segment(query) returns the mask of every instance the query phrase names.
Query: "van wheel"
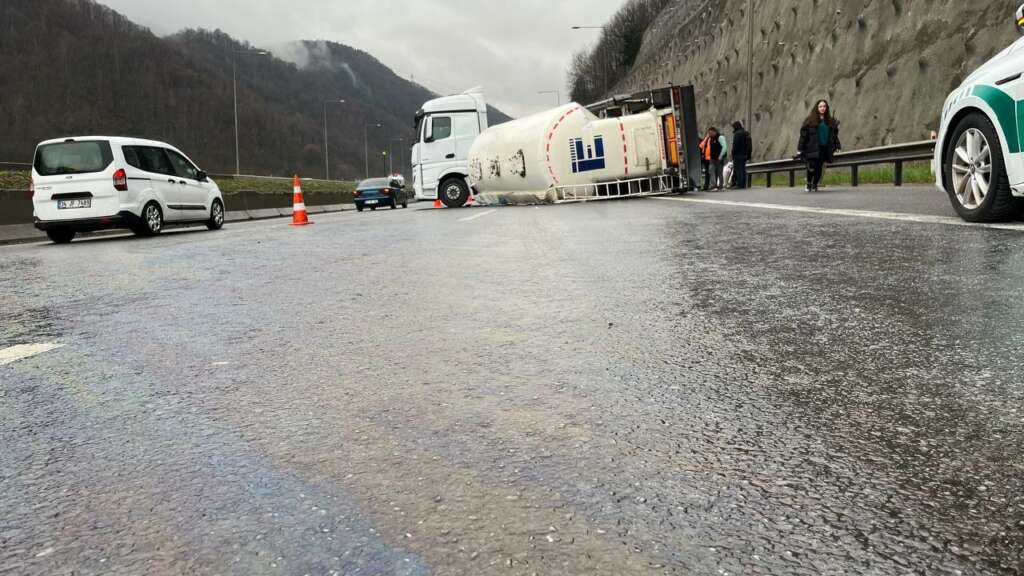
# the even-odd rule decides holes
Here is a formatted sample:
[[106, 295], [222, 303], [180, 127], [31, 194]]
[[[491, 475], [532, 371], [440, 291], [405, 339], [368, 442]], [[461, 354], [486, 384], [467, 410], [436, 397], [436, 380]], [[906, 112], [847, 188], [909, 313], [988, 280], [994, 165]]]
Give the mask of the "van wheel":
[[469, 189], [464, 180], [460, 177], [453, 177], [445, 180], [440, 187], [440, 196], [443, 203], [450, 208], [458, 208], [464, 206], [469, 197]]
[[1011, 191], [1000, 142], [996, 131], [990, 120], [982, 113], [975, 112], [965, 117], [953, 131], [945, 163], [947, 191], [954, 208], [963, 219], [970, 222], [996, 222], [1009, 220], [1014, 216], [1016, 207]]
[[61, 228], [59, 229], [46, 230], [46, 234], [50, 240], [56, 244], [66, 244], [71, 242], [77, 233], [70, 229]]
[[225, 220], [225, 214], [224, 207], [220, 200], [215, 199], [212, 204], [211, 209], [211, 214], [210, 218], [206, 224], [209, 230], [218, 230], [222, 228]]
[[162, 231], [163, 221], [162, 211], [156, 202], [151, 201], [143, 207], [142, 216], [142, 221], [136, 233], [142, 236], [153, 236], [158, 235]]

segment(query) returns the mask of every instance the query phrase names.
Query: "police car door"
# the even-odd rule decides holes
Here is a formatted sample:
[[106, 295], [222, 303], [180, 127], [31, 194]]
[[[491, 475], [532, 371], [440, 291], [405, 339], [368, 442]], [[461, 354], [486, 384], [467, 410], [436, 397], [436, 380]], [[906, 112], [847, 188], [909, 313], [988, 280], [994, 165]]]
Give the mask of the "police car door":
[[1024, 145], [1024, 37], [1016, 42], [984, 65], [984, 71], [975, 90], [985, 90], [993, 96], [985, 99], [994, 107], [995, 116], [992, 121], [999, 127], [1000, 138], [1005, 138], [1005, 147], [1010, 153], [1005, 159], [1006, 169], [1011, 185], [1017, 186], [1024, 182], [1024, 155], [1021, 150]]

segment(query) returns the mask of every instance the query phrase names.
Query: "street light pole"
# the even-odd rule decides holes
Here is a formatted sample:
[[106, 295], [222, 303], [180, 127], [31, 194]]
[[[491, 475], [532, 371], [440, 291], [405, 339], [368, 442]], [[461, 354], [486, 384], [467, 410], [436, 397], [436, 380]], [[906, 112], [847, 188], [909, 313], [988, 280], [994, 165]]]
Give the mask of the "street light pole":
[[[389, 170], [392, 175], [394, 173], [393, 166], [393, 143], [397, 141], [398, 142], [404, 142], [404, 138], [392, 138], [389, 142]], [[400, 168], [402, 168], [402, 163], [404, 163], [404, 154], [400, 163]]]
[[754, 66], [753, 61], [754, 57], [753, 48], [753, 34], [754, 30], [753, 7], [753, 0], [748, 0], [747, 14], [748, 18], [748, 104], [747, 127], [748, 131], [753, 135], [753, 72]]
[[238, 123], [237, 89], [236, 71], [237, 55], [237, 50], [233, 54], [232, 62], [233, 94], [234, 120], [235, 151], [236, 161], [236, 168], [235, 173], [236, 175], [240, 174], [239, 138]]
[[[610, 59], [607, 48], [606, 46], [602, 52], [604, 53], [601, 58], [603, 63], [604, 73], [604, 90], [606, 96], [609, 89], [609, 67]], [[607, 26], [572, 26], [571, 30], [597, 29], [602, 30], [602, 36]], [[600, 45], [600, 37], [597, 44]]]
[[344, 104], [346, 100], [342, 99], [330, 100], [324, 101], [323, 106], [324, 136], [324, 153], [325, 175], [325, 180], [329, 180], [329, 165], [328, 142], [327, 113], [327, 105], [332, 103], [339, 104]]
[[234, 112], [235, 153], [236, 159], [236, 175], [240, 174], [239, 135], [237, 89], [237, 58], [239, 54], [247, 54], [264, 56], [269, 54], [265, 51], [237, 50], [233, 50], [232, 59], [233, 100]]
[[369, 178], [369, 172], [368, 149], [368, 127], [382, 127], [383, 124], [377, 123], [375, 124], [364, 124], [364, 156], [365, 178]]

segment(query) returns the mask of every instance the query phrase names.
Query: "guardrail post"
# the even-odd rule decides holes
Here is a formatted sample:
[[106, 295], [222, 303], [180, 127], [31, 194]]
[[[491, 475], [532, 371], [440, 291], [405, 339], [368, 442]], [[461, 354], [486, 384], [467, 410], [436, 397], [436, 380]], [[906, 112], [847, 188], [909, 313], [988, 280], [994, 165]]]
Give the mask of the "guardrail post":
[[790, 169], [789, 174], [789, 187], [792, 188], [796, 186], [796, 171]]
[[766, 185], [767, 189], [772, 187], [772, 173], [767, 171], [766, 176]]
[[851, 182], [853, 187], [859, 187], [859, 165], [851, 165]]
[[899, 160], [895, 162], [895, 186], [899, 187], [903, 185], [903, 162]]

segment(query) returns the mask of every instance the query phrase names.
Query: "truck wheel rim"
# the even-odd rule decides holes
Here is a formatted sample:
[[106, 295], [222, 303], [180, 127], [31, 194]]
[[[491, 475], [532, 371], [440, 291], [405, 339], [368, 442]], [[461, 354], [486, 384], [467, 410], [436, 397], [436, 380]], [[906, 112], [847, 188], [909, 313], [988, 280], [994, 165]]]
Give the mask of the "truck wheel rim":
[[954, 191], [961, 205], [968, 209], [976, 209], [983, 203], [989, 192], [992, 181], [992, 152], [988, 140], [982, 132], [975, 128], [970, 128], [961, 135], [955, 147], [952, 169]]
[[156, 206], [151, 205], [148, 208], [146, 213], [147, 223], [151, 231], [155, 232], [160, 230], [161, 224], [159, 211]]
[[215, 203], [213, 209], [213, 216], [215, 224], [218, 225], [222, 224], [224, 216], [223, 209], [219, 203]]
[[455, 185], [451, 185], [445, 188], [445, 194], [449, 200], [458, 200], [461, 195], [461, 189]]

